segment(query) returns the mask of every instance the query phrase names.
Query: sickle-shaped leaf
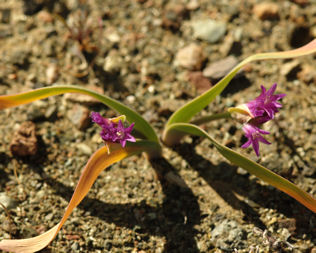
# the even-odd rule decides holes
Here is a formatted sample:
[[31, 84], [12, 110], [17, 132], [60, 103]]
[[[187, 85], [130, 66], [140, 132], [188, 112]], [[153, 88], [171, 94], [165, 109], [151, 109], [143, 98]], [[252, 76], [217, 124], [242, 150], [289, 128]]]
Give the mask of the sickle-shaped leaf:
[[130, 143], [124, 148], [117, 144], [111, 145], [111, 151], [109, 154], [106, 146], [105, 146], [96, 151], [91, 157], [83, 170], [78, 183], [71, 199], [60, 222], [48, 231], [38, 236], [27, 239], [20, 239], [4, 240], [0, 241], [0, 249], [5, 251], [29, 253], [39, 251], [48, 245], [55, 237], [73, 210], [82, 200], [86, 195], [92, 186], [99, 174], [106, 168], [114, 163], [119, 161], [129, 156], [145, 151], [150, 152], [151, 148], [156, 148], [157, 144], [155, 142], [143, 141], [139, 141], [135, 143]]
[[172, 131], [185, 133], [203, 137], [209, 139], [219, 152], [228, 160], [234, 164], [241, 167], [264, 181], [284, 192], [298, 201], [309, 209], [316, 213], [316, 199], [309, 194], [305, 192], [289, 181], [259, 164], [251, 160], [227, 147], [219, 143], [215, 140], [206, 132], [197, 126], [192, 124], [186, 123], [176, 123], [171, 125], [170, 124], [168, 131]]
[[66, 93], [78, 93], [88, 95], [95, 98], [109, 107], [115, 110], [121, 114], [126, 115], [127, 120], [131, 123], [134, 122], [135, 126], [134, 128], [145, 136], [149, 140], [159, 143], [159, 139], [156, 134], [154, 130], [150, 125], [143, 117], [133, 110], [118, 101], [113, 99], [109, 97], [87, 89], [81, 87], [68, 85], [62, 85], [58, 86], [46, 87], [22, 93], [14, 95], [8, 95], [0, 96], [0, 109], [3, 109], [13, 107], [20, 105], [29, 103], [34, 101], [52, 96], [58, 95]]
[[248, 63], [254, 61], [258, 60], [273, 59], [277, 59], [292, 58], [310, 54], [316, 52], [316, 39], [315, 39], [303, 47], [301, 47], [293, 50], [281, 52], [262, 53], [253, 55], [247, 58], [240, 63], [232, 70], [222, 79], [214, 86], [209, 90], [194, 99], [176, 111], [169, 119], [167, 123], [163, 138], [164, 142], [166, 140], [167, 130], [168, 126], [174, 123], [182, 122], [186, 123], [189, 122], [192, 117], [199, 112], [209, 104], [216, 96], [220, 94], [229, 83], [231, 79], [235, 76], [240, 69]]

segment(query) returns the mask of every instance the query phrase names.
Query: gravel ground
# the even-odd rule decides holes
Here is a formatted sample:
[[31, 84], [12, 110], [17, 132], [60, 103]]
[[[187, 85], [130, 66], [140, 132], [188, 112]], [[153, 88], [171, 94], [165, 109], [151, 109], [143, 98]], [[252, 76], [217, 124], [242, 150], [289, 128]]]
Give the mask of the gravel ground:
[[[209, 88], [238, 62], [253, 53], [286, 50], [302, 46], [316, 36], [316, 2], [312, 0], [273, 1], [235, 0], [228, 1], [202, 0], [129, 0], [106, 1], [0, 0], [0, 94], [10, 94], [55, 84], [73, 84], [93, 89], [119, 100], [140, 112], [160, 133], [169, 116], [180, 106]], [[123, 160], [101, 174], [85, 199], [75, 210], [57, 237], [43, 252], [285, 252], [316, 252], [316, 216], [296, 201], [222, 158], [207, 140], [185, 137], [182, 143], [173, 149], [163, 148], [163, 159], [149, 162], [143, 154]], [[99, 128], [88, 121], [90, 111], [98, 111], [109, 117], [116, 116], [114, 112], [86, 97], [65, 95], [50, 98], [17, 108], [0, 111], [0, 202], [7, 209], [0, 208], [0, 238], [24, 238], [38, 235], [58, 223], [77, 183], [81, 170], [90, 156], [102, 143], [98, 134]], [[283, 106], [276, 120], [267, 126], [271, 132], [269, 139], [273, 144], [261, 147], [261, 158], [257, 158], [252, 150], [239, 148], [245, 142], [240, 125], [223, 119], [203, 126], [213, 137], [295, 183], [316, 197], [316, 127], [316, 84], [315, 57], [309, 56], [291, 60], [278, 60], [250, 63], [231, 83], [221, 95], [201, 113], [222, 112], [228, 107], [247, 102], [259, 94], [261, 83], [268, 87], [277, 82], [278, 92], [288, 94], [282, 101]], [[23, 157], [11, 148], [16, 132], [26, 121], [30, 121], [34, 141], [30, 143], [27, 156]], [[159, 180], [156, 174], [163, 169], [165, 177]]]

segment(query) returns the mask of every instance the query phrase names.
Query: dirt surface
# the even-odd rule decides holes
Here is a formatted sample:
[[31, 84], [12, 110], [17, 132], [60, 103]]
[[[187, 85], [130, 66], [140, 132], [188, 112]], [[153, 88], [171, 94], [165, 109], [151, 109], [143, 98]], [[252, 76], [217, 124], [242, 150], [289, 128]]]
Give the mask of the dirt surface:
[[[254, 53], [285, 50], [301, 46], [316, 37], [316, 2], [312, 0], [275, 1], [271, 2], [248, 0], [217, 1], [213, 0], [138, 0], [104, 1], [0, 0], [0, 94], [10, 94], [56, 84], [71, 84], [91, 88], [121, 101], [141, 113], [161, 133], [164, 124], [173, 111], [213, 85], [237, 62]], [[316, 216], [296, 201], [241, 169], [234, 166], [220, 156], [207, 140], [187, 137], [175, 149], [163, 148], [164, 158], [150, 163], [144, 155], [128, 158], [101, 173], [88, 195], [70, 217], [57, 237], [43, 252], [293, 252], [316, 252]], [[0, 112], [0, 203], [7, 208], [0, 207], [0, 238], [26, 238], [40, 234], [58, 223], [77, 183], [81, 170], [92, 153], [102, 144], [97, 126], [89, 122], [90, 111], [98, 111], [109, 117], [116, 116], [114, 112], [86, 97], [66, 95], [51, 98]], [[272, 145], [261, 146], [261, 158], [257, 158], [252, 150], [239, 148], [245, 141], [239, 124], [230, 120], [221, 120], [203, 126], [214, 138], [290, 180], [316, 197], [316, 85], [315, 56], [296, 59], [258, 62], [247, 65], [218, 98], [206, 108], [203, 113], [222, 112], [228, 108], [248, 101], [260, 94], [260, 85], [270, 86], [278, 82], [278, 93], [287, 93], [282, 101], [283, 107], [275, 120], [265, 127], [272, 133], [268, 138]], [[19, 148], [15, 138], [22, 133], [26, 141], [31, 138], [28, 146], [16, 153]], [[164, 177], [159, 180], [155, 172], [164, 170]], [[24, 130], [19, 129], [22, 124], [36, 128]], [[12, 154], [12, 142], [16, 145]]]

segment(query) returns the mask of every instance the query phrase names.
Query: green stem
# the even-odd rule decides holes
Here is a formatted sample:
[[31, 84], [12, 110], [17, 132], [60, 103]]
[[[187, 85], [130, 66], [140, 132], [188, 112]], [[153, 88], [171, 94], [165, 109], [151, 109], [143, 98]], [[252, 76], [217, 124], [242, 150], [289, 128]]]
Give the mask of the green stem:
[[222, 119], [231, 118], [231, 114], [229, 112], [225, 112], [223, 113], [213, 114], [204, 116], [199, 118], [192, 121], [191, 124], [199, 125], [202, 124], [207, 123], [214, 120]]
[[[162, 142], [167, 146], [171, 147], [179, 143], [182, 138], [185, 134], [181, 133], [181, 132], [173, 130], [172, 128], [170, 129], [167, 127], [164, 132], [162, 138]], [[227, 111], [227, 112], [209, 115], [204, 116], [199, 118], [192, 121], [191, 124], [198, 125], [205, 123], [207, 123], [214, 120], [231, 118], [231, 114]]]

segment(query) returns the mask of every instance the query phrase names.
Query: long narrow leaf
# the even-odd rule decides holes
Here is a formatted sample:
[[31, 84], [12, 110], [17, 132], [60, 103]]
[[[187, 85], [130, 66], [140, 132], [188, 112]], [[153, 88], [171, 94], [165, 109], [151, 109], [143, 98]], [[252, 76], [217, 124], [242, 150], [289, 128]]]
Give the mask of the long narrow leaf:
[[169, 131], [179, 131], [183, 133], [190, 134], [198, 136], [205, 137], [210, 140], [219, 152], [228, 160], [234, 164], [241, 167], [264, 181], [284, 192], [298, 201], [309, 209], [316, 213], [316, 199], [309, 194], [305, 192], [289, 181], [280, 176], [259, 164], [255, 162], [250, 160], [244, 156], [223, 145], [222, 145], [215, 140], [206, 132], [197, 126], [192, 124], [186, 123], [176, 123], [169, 126]]
[[121, 103], [109, 97], [87, 89], [81, 87], [68, 85], [61, 86], [55, 86], [42, 88], [18, 94], [14, 95], [8, 95], [0, 96], [0, 109], [3, 109], [13, 107], [20, 105], [29, 103], [34, 101], [52, 96], [58, 95], [66, 93], [78, 93], [88, 95], [95, 98], [109, 107], [115, 110], [121, 114], [126, 115], [127, 119], [130, 123], [135, 121], [135, 129], [141, 133], [149, 140], [159, 143], [159, 140], [155, 132], [148, 122], [141, 117], [138, 113]]
[[61, 228], [73, 210], [82, 200], [86, 195], [92, 186], [99, 174], [106, 168], [112, 164], [121, 160], [129, 156], [157, 146], [157, 144], [153, 142], [139, 141], [141, 142], [132, 143], [123, 149], [120, 145], [115, 145], [111, 146], [111, 151], [108, 155], [108, 148], [105, 146], [96, 151], [91, 157], [83, 170], [78, 183], [71, 199], [60, 222], [48, 231], [38, 236], [27, 239], [20, 239], [4, 240], [0, 241], [0, 249], [5, 251], [29, 253], [39, 251], [45, 247], [54, 239]]
[[[170, 118], [167, 123], [166, 127], [174, 123], [182, 122], [186, 123], [189, 122], [192, 117], [199, 112], [209, 104], [218, 95], [222, 92], [229, 83], [231, 79], [235, 76], [240, 69], [248, 63], [256, 60], [277, 59], [292, 58], [307, 55], [316, 52], [316, 39], [315, 39], [303, 47], [301, 47], [293, 50], [281, 52], [277, 52], [263, 53], [253, 55], [249, 57], [244, 60], [239, 64], [213, 87], [209, 90], [194, 99], [176, 111]], [[165, 137], [166, 130], [164, 135]]]

